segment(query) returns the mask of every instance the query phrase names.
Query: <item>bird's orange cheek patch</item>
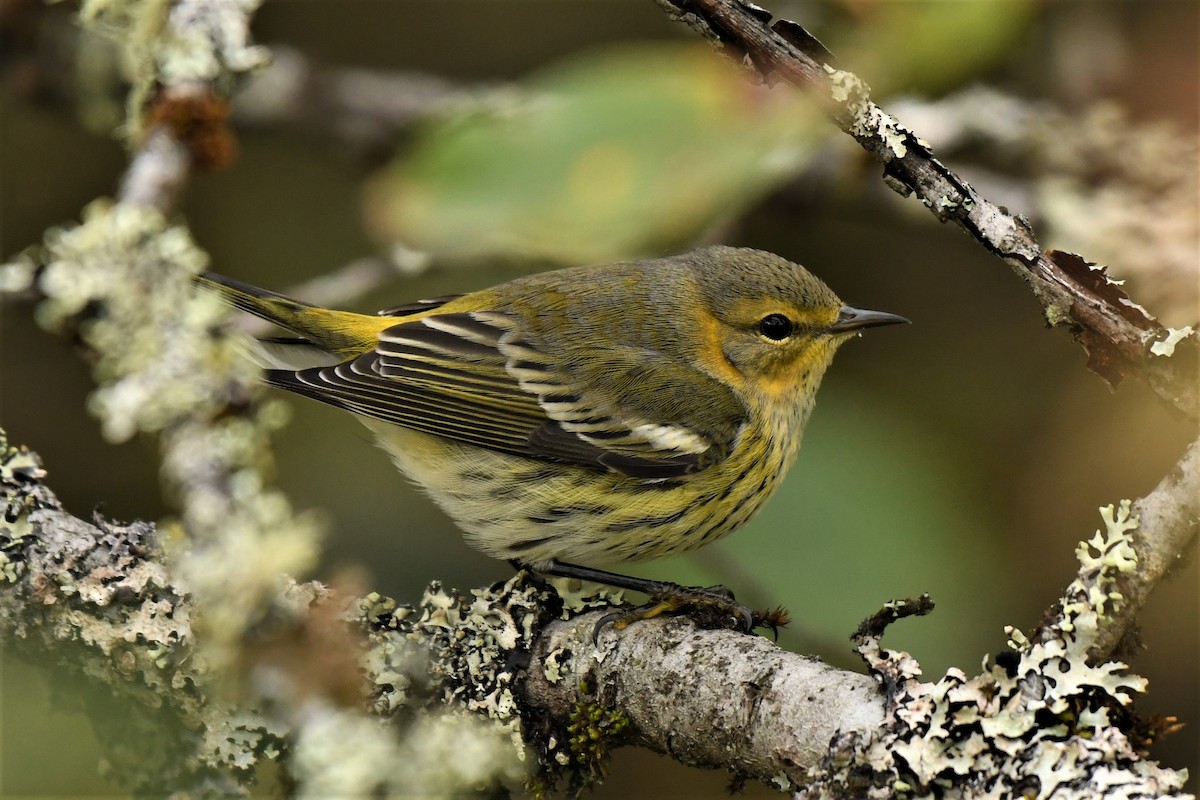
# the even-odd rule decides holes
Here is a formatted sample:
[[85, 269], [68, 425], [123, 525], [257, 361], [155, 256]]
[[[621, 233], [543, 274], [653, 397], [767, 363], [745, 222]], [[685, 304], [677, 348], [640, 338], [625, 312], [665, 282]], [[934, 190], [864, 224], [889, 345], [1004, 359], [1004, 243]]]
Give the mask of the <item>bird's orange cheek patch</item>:
[[726, 331], [723, 325], [714, 318], [700, 318], [700, 337], [701, 345], [700, 360], [706, 371], [731, 386], [741, 389], [745, 384], [745, 377], [730, 361], [724, 350], [724, 342]]

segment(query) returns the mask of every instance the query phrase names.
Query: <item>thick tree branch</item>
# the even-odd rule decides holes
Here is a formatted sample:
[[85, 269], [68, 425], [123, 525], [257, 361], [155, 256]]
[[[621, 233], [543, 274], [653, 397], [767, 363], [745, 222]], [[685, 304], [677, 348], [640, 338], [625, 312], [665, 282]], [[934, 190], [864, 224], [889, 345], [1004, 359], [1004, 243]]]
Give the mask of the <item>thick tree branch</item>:
[[763, 638], [722, 631], [699, 630], [685, 619], [663, 620], [617, 632], [605, 632], [596, 646], [591, 638], [599, 613], [549, 624], [535, 646], [524, 686], [529, 710], [557, 720], [569, 719], [573, 708], [583, 700], [619, 710], [631, 723], [630, 740], [693, 766], [726, 769], [767, 782], [782, 775], [793, 785], [802, 785], [806, 771], [819, 765], [836, 734], [854, 732], [864, 736], [885, 723], [884, 701], [875, 683], [867, 676], [830, 667], [816, 659], [786, 652]]
[[1065, 326], [1089, 353], [1089, 367], [1114, 386], [1129, 373], [1139, 376], [1165, 401], [1194, 418], [1200, 418], [1200, 337], [1190, 330], [1172, 331], [1162, 326], [1103, 273], [1079, 256], [1055, 251], [1045, 252], [1025, 219], [989, 201], [933, 155], [930, 145], [871, 101], [868, 86], [854, 74], [834, 67], [829, 53], [804, 28], [789, 20], [772, 21], [772, 14], [744, 0], [657, 0], [663, 7], [719, 45], [744, 58], [763, 82], [772, 83], [782, 80], [814, 93], [834, 122], [884, 165], [884, 180], [902, 195], [914, 194], [940, 221], [952, 221], [988, 250], [1004, 259], [1030, 286], [1051, 326]]
[[[433, 585], [418, 608], [406, 608], [374, 595], [349, 605], [348, 617], [369, 636], [362, 651], [336, 609], [346, 609], [318, 585], [286, 587], [274, 607], [291, 615], [258, 632], [250, 678], [275, 709], [269, 714], [222, 702], [210, 691], [216, 666], [195, 645], [193, 622], [202, 611], [178, 585], [150, 524], [89, 524], [66, 515], [44, 485], [36, 456], [0, 442], [0, 484], [8, 511], [0, 528], [0, 639], [48, 656], [120, 695], [145, 735], [166, 712], [179, 723], [170, 737], [156, 736], [157, 757], [142, 762], [127, 744], [120, 765], [125, 784], [146, 792], [185, 785], [241, 792], [263, 755], [288, 747], [309, 796], [348, 789], [394, 793], [473, 785], [516, 776], [506, 735], [538, 760], [543, 781], [583, 785], [601, 775], [609, 749], [628, 743], [651, 747], [690, 765], [724, 769], [813, 797], [890, 797], [901, 782], [922, 793], [934, 785], [1012, 792], [1034, 785], [1080, 786], [1144, 796], [1176, 796], [1183, 777], [1144, 759], [1134, 719], [1124, 710], [1146, 683], [1117, 663], [1093, 663], [1086, 654], [1098, 621], [1111, 606], [1133, 528], [1127, 508], [1107, 514], [1105, 532], [1090, 543], [1101, 557], [1087, 559], [1087, 587], [1064, 598], [1062, 623], [1045, 628], [1036, 644], [1012, 630], [1013, 647], [973, 679], [955, 669], [935, 683], [922, 683], [912, 656], [882, 648], [879, 640], [891, 619], [930, 610], [927, 602], [892, 604], [863, 627], [856, 639], [871, 678], [780, 650], [765, 639], [697, 628], [685, 618], [652, 620], [592, 638], [603, 596], [559, 594], [524, 575], [465, 596]], [[362, 697], [352, 655], [361, 653], [374, 712], [393, 719], [392, 736], [343, 706]], [[566, 605], [565, 620], [546, 611]], [[491, 721], [482, 727], [467, 712]]]

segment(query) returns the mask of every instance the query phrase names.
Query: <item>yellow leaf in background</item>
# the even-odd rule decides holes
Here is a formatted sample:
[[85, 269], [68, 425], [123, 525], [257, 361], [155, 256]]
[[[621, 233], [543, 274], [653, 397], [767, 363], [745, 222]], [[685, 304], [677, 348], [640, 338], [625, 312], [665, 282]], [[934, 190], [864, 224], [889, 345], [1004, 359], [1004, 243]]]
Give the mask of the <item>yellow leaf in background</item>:
[[711, 225], [745, 209], [801, 167], [809, 150], [811, 104], [792, 90], [756, 87], [735, 65], [714, 55], [707, 46], [655, 44], [612, 48], [572, 58], [527, 80], [512, 108], [464, 114], [431, 122], [421, 130], [411, 147], [372, 181], [366, 194], [368, 227], [380, 239], [444, 255], [525, 254], [569, 263], [612, 260], [684, 246]]

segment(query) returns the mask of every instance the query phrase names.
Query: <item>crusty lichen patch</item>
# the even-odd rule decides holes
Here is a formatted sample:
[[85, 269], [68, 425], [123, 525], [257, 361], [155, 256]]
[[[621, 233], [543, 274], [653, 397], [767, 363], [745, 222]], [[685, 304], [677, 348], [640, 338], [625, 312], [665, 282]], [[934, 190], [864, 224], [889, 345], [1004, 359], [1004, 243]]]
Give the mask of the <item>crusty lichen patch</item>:
[[1009, 647], [973, 678], [956, 668], [934, 683], [921, 682], [919, 665], [908, 655], [879, 647], [880, 629], [864, 636], [859, 651], [888, 691], [892, 722], [870, 739], [851, 734], [836, 739], [812, 783], [798, 792], [800, 798], [841, 797], [850, 792], [849, 780], [857, 780], [853, 796], [877, 798], [936, 796], [943, 797], [1180, 797], [1187, 772], [1166, 769], [1145, 758], [1129, 729], [1133, 718], [1127, 710], [1135, 695], [1144, 691], [1147, 682], [1118, 661], [1090, 665], [1086, 657], [1099, 623], [1122, 602], [1119, 578], [1137, 564], [1130, 533], [1138, 524], [1127, 501], [1100, 510], [1106, 527], [1077, 549], [1081, 569], [1060, 602], [1058, 618], [1034, 642], [1014, 628], [1009, 628]]
[[[127, 131], [135, 142], [141, 133], [142, 109], [156, 90], [165, 85], [222, 83], [231, 81], [235, 74], [251, 71], [269, 63], [269, 51], [250, 42], [249, 20], [262, 0], [224, 0], [220, 2], [203, 2], [172, 0], [85, 0], [80, 5], [79, 19], [84, 27], [106, 36], [123, 49], [123, 65], [133, 86], [129, 96]], [[172, 14], [179, 15], [179, 21], [172, 21]]]
[[458, 706], [489, 719], [509, 737], [520, 759], [526, 759], [521, 723], [514, 690], [515, 682], [528, 657], [536, 633], [546, 621], [547, 591], [520, 574], [507, 582], [466, 595], [444, 589], [439, 582], [431, 583], [417, 609], [399, 606], [393, 601], [372, 593], [360, 603], [355, 616], [367, 627], [370, 645], [366, 658], [367, 675], [373, 687], [371, 699], [376, 712], [386, 716], [409, 715], [415, 710], [442, 704]]
[[[205, 690], [205, 664], [194, 655], [189, 601], [176, 591], [165, 565], [155, 526], [145, 523], [119, 524], [98, 518], [91, 525], [65, 514], [55, 496], [39, 482], [45, 474], [35, 454], [9, 445], [0, 429], [0, 503], [7, 510], [0, 519], [0, 550], [6, 563], [6, 580], [0, 580], [0, 644], [26, 656], [54, 659], [57, 669], [82, 675], [109, 688], [121, 710], [120, 731], [101, 731], [112, 780], [135, 793], [156, 794], [202, 784], [213, 775], [231, 772], [249, 779], [260, 755], [280, 746], [283, 729], [258, 713], [217, 702]], [[98, 726], [110, 720], [103, 711], [97, 717]]]
[[258, 369], [245, 358], [238, 340], [221, 329], [227, 310], [212, 296], [196, 291], [192, 278], [209, 260], [183, 227], [148, 209], [97, 200], [85, 209], [81, 224], [48, 231], [42, 250], [13, 265], [28, 270], [41, 263], [38, 285], [45, 298], [36, 311], [41, 324], [54, 330], [73, 329], [96, 356], [93, 370], [98, 384], [88, 403], [108, 439], [120, 442], [144, 432], [160, 436], [165, 487], [175, 497], [189, 548], [178, 553], [177, 574], [204, 608], [206, 657], [221, 671], [237, 662], [239, 643], [247, 631], [268, 614], [290, 575], [302, 575], [316, 562], [318, 527], [313, 517], [295, 513], [285, 496], [268, 485], [271, 463], [268, 437], [286, 420], [280, 401], [261, 397]]
[[39, 497], [37, 492], [38, 482], [45, 474], [37, 457], [26, 448], [9, 446], [4, 430], [0, 429], [0, 524], [0, 583], [15, 583], [25, 572], [25, 549], [31, 540], [26, 538], [34, 531], [28, 517], [30, 513], [43, 505], [45, 500]]
[[838, 118], [844, 130], [857, 137], [878, 137], [893, 158], [902, 158], [907, 154], [908, 142], [912, 137], [911, 133], [870, 99], [870, 87], [853, 73], [836, 69], [826, 64], [824, 68], [828, 75], [832, 99], [844, 109]]
[[[600, 779], [609, 750], [620, 741], [630, 722], [621, 714], [606, 708], [598, 697], [581, 703], [573, 710], [569, 726], [559, 728], [547, 720], [524, 718], [516, 695], [539, 630], [552, 619], [611, 605], [611, 592], [566, 587], [561, 594], [550, 585], [523, 572], [506, 582], [466, 594], [447, 590], [438, 582], [431, 584], [416, 609], [399, 605], [374, 593], [360, 602], [353, 616], [367, 628], [370, 645], [365, 660], [374, 711], [386, 717], [402, 720], [441, 706], [460, 708], [490, 721], [509, 741], [511, 750], [531, 774], [528, 787], [536, 795], [563, 780], [576, 790]], [[569, 672], [570, 652], [552, 653], [541, 665], [549, 681], [581, 680]]]
[[1153, 343], [1150, 348], [1150, 352], [1154, 355], [1159, 356], [1169, 357], [1173, 355], [1177, 344], [1195, 333], [1191, 325], [1177, 329], [1175, 328], [1167, 328], [1166, 336], [1160, 340]]

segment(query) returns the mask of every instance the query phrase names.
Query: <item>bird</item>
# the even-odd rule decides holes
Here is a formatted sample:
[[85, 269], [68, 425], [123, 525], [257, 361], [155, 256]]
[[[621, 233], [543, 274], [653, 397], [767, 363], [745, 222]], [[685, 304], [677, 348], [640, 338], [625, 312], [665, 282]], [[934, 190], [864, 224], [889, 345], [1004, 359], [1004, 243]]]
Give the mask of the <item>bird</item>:
[[899, 315], [850, 307], [809, 270], [769, 251], [716, 245], [675, 256], [564, 268], [524, 276], [486, 289], [399, 305], [372, 315], [322, 308], [206, 271], [195, 280], [236, 308], [274, 323], [292, 336], [259, 339], [253, 348], [267, 384], [357, 414], [400, 470], [452, 518], [471, 544], [486, 554], [542, 575], [575, 578], [646, 593], [651, 602], [615, 619], [618, 628], [668, 611], [715, 608], [721, 623], [746, 630], [769, 622], [770, 615], [740, 606], [725, 587], [688, 587], [610, 572], [594, 565], [665, 557], [704, 546], [745, 525], [777, 489], [799, 449], [821, 379], [839, 347], [866, 328], [909, 322]]

